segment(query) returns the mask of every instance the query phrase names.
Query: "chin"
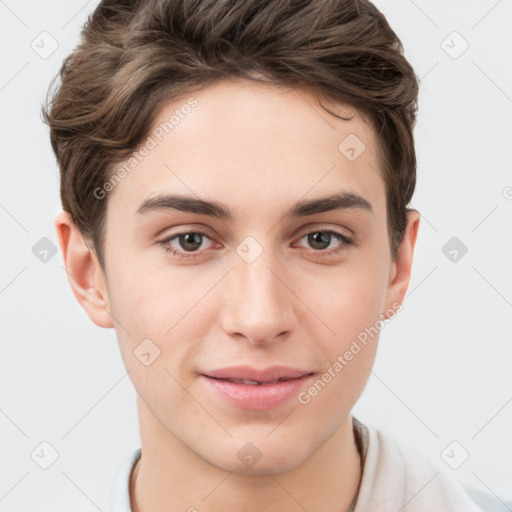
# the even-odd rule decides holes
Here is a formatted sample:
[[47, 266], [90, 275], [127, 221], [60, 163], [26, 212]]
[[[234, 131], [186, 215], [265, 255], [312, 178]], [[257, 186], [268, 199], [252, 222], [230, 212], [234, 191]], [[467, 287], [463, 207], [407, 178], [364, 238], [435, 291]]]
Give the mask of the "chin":
[[[311, 455], [307, 450], [297, 450], [297, 440], [290, 439], [290, 444], [285, 444], [281, 442], [277, 445], [268, 441], [240, 443], [235, 441], [235, 448], [222, 448], [218, 451], [210, 453], [208, 457], [204, 457], [208, 463], [224, 471], [231, 472], [243, 475], [262, 475], [283, 473], [294, 469]], [[232, 449], [234, 449], [234, 456], [230, 455]]]

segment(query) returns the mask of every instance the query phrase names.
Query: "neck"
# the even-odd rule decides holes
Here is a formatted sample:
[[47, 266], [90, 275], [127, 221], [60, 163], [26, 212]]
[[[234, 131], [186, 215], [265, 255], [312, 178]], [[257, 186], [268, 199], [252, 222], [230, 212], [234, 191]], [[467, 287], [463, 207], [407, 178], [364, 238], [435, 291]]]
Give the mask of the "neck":
[[212, 465], [200, 457], [169, 432], [152, 414], [138, 396], [141, 445], [141, 456], [132, 473], [130, 480], [130, 495], [133, 512], [171, 511], [210, 512], [229, 509], [256, 512], [263, 510], [270, 512], [287, 511], [321, 510], [325, 512], [339, 512], [348, 510], [357, 492], [360, 478], [360, 458], [354, 438], [352, 419], [349, 415], [334, 434], [307, 459], [290, 471], [275, 474], [255, 475], [227, 472]]

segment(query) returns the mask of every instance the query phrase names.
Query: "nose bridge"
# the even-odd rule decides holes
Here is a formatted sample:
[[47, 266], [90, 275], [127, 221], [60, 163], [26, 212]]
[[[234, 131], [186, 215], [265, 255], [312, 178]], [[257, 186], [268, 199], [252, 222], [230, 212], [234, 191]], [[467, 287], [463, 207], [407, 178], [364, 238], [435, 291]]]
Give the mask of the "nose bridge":
[[270, 307], [279, 303], [283, 294], [283, 283], [275, 276], [281, 274], [278, 270], [279, 264], [267, 252], [267, 256], [262, 255], [255, 261], [251, 263], [247, 263], [243, 261], [238, 261], [234, 269], [236, 278], [241, 290], [241, 294], [245, 302], [248, 299], [254, 301], [254, 306], [265, 305], [269, 311]]
[[292, 299], [293, 295], [281, 281], [287, 282], [284, 276], [280, 277], [282, 267], [274, 251], [271, 248], [248, 238], [238, 246], [233, 269], [228, 280], [228, 291], [223, 309], [222, 321], [224, 330], [230, 334], [242, 335], [253, 343], [260, 344], [272, 342], [279, 335], [291, 330], [294, 320]]

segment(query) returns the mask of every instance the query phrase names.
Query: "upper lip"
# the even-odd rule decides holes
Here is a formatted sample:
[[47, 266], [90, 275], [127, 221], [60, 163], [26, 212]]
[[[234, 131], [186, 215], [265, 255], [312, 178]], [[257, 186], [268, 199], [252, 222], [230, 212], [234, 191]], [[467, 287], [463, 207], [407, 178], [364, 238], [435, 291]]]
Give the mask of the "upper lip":
[[233, 366], [211, 370], [202, 374], [208, 377], [219, 379], [234, 379], [255, 381], [262, 382], [270, 382], [281, 379], [281, 380], [297, 378], [312, 374], [313, 372], [297, 368], [282, 366], [273, 366], [263, 369], [258, 369], [248, 366]]

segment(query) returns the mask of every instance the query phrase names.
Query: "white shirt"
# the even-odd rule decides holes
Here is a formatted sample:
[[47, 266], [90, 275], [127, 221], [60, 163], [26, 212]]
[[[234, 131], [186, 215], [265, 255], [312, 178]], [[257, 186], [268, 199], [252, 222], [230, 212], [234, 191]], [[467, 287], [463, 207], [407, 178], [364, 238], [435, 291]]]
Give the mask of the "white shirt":
[[[358, 492], [348, 512], [482, 512], [460, 484], [449, 476], [446, 472], [433, 464], [420, 452], [410, 447], [401, 446], [392, 438], [374, 427], [364, 425], [353, 417], [355, 438], [360, 452], [363, 470]], [[142, 453], [139, 447], [131, 454], [122, 467], [113, 485], [111, 499], [111, 512], [132, 512], [129, 493], [130, 476], [133, 468]]]

